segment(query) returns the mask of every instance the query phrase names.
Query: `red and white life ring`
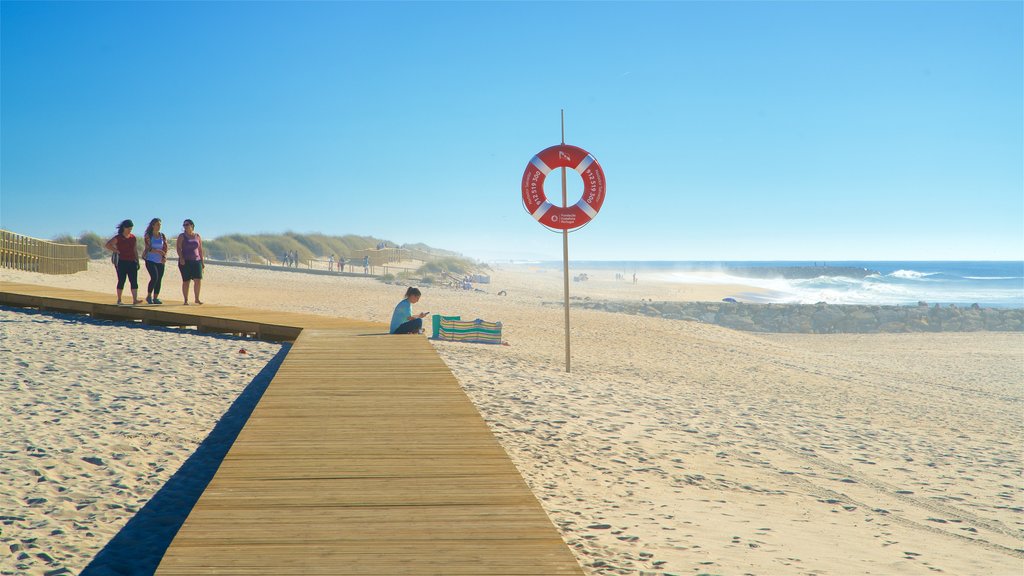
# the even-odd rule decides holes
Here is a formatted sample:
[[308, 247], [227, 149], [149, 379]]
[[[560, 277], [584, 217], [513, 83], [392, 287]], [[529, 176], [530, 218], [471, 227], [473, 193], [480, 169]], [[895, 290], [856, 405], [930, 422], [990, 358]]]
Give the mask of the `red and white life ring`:
[[[528, 164], [524, 173], [522, 183], [522, 200], [527, 211], [544, 226], [559, 230], [570, 230], [583, 226], [595, 217], [603, 204], [605, 193], [605, 176], [600, 165], [592, 155], [579, 147], [563, 144], [550, 147], [535, 155]], [[543, 185], [546, 176], [555, 168], [572, 168], [581, 175], [584, 185], [584, 191], [582, 197], [576, 204], [564, 207], [556, 206], [547, 200]]]

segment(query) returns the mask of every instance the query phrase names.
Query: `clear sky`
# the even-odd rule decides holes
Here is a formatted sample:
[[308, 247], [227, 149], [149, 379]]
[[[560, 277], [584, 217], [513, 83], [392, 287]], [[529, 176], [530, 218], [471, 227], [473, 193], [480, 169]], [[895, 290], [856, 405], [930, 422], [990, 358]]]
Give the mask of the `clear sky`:
[[[609, 184], [603, 209], [591, 224], [570, 235], [570, 258], [582, 260], [775, 260], [1024, 259], [1024, 2], [1002, 2], [471, 2], [449, 3], [235, 2], [3, 2], [0, 9], [0, 227], [40, 238], [88, 230], [107, 235], [123, 217], [142, 225], [157, 215], [170, 233], [187, 217], [207, 239], [225, 234], [291, 231], [370, 235], [400, 243], [423, 242], [481, 259], [561, 259], [561, 236], [543, 229], [521, 206], [520, 180], [533, 154], [560, 141], [559, 110], [566, 110], [566, 142], [589, 150], [603, 166]], [[570, 204], [580, 196], [583, 181], [570, 171]], [[549, 196], [560, 198], [559, 178], [550, 178]]]

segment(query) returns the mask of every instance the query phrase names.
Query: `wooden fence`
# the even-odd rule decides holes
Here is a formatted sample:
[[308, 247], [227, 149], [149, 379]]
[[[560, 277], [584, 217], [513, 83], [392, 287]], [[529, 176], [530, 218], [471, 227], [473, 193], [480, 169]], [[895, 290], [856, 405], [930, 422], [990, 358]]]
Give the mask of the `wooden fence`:
[[381, 266], [397, 262], [411, 260], [430, 261], [435, 259], [436, 257], [424, 251], [412, 249], [394, 248], [385, 248], [381, 249], [361, 250], [354, 250], [351, 257], [347, 259], [349, 264], [361, 266], [365, 257], [369, 258], [369, 265], [374, 267]]
[[86, 270], [89, 259], [86, 245], [60, 244], [30, 237], [0, 229], [0, 268], [9, 268], [51, 274], [70, 274]]
[[[385, 267], [391, 264], [416, 260], [424, 262], [435, 260], [437, 256], [421, 250], [398, 248], [375, 249], [354, 250], [349, 254], [341, 254], [345, 259], [346, 267], [352, 267], [352, 271], [362, 271], [364, 258], [368, 257], [368, 267]], [[279, 264], [286, 265], [279, 255], [276, 259], [269, 259], [261, 255], [249, 254], [237, 254], [207, 249], [204, 248], [206, 257], [212, 260], [271, 266]], [[320, 256], [314, 255], [300, 256], [299, 261], [287, 264], [288, 266], [327, 270], [333, 269], [329, 264], [328, 253]]]

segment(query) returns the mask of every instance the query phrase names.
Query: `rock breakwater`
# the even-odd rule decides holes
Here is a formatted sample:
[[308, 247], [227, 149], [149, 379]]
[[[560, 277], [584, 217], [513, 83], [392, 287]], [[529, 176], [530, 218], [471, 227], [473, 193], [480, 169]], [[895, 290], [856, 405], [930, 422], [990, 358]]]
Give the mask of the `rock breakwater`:
[[[744, 331], [788, 333], [868, 333], [1006, 331], [1024, 331], [1024, 309], [983, 308], [976, 305], [968, 307], [929, 305], [922, 303], [916, 306], [843, 305], [819, 304], [765, 304], [720, 302], [628, 301], [609, 301], [572, 299], [572, 307], [707, 323]], [[562, 302], [551, 302], [544, 305], [562, 306]]]

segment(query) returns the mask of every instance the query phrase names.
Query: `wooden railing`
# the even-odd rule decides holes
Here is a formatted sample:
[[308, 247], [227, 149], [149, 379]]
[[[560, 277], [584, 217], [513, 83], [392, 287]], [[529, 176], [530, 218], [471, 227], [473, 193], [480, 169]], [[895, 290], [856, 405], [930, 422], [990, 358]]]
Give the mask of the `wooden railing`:
[[[368, 263], [369, 267], [380, 267], [399, 262], [414, 260], [425, 262], [432, 261], [437, 257], [427, 252], [415, 249], [393, 248], [354, 250], [349, 254], [341, 254], [345, 259], [346, 267], [352, 266], [361, 270], [364, 262], [364, 257], [369, 257]], [[234, 254], [215, 250], [205, 249], [205, 256], [212, 260], [271, 266], [285, 264], [280, 255], [273, 259], [249, 253], [245, 254]], [[298, 263], [291, 262], [289, 266], [329, 270], [329, 253], [320, 256], [312, 255], [306, 257], [300, 256]]]
[[89, 259], [86, 245], [60, 244], [30, 237], [0, 229], [0, 268], [7, 268], [51, 274], [70, 274], [86, 270]]
[[360, 250], [353, 251], [351, 257], [347, 259], [349, 264], [361, 266], [365, 257], [369, 257], [369, 265], [374, 267], [402, 261], [413, 260], [429, 261], [435, 259], [432, 255], [426, 252], [420, 250], [397, 248], [384, 248], [382, 249]]

